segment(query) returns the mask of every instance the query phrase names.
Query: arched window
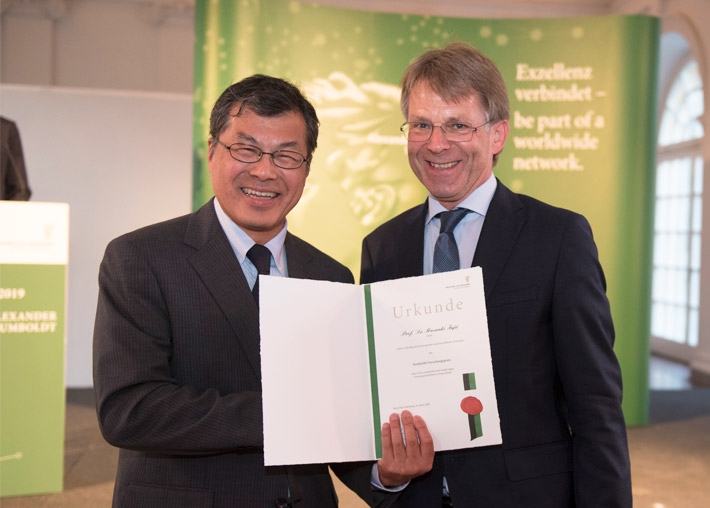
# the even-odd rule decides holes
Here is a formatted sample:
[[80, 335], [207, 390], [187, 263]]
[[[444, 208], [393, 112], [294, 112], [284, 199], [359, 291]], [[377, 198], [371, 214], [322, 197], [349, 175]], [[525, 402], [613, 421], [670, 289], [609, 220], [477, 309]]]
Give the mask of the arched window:
[[688, 51], [683, 59], [679, 60], [662, 110], [658, 141], [655, 210], [651, 331], [653, 342], [668, 341], [678, 346], [671, 346], [672, 355], [681, 360], [688, 360], [688, 354], [682, 351], [698, 345], [699, 320], [703, 171], [700, 141], [704, 134], [701, 118], [704, 111], [703, 86], [697, 63]]

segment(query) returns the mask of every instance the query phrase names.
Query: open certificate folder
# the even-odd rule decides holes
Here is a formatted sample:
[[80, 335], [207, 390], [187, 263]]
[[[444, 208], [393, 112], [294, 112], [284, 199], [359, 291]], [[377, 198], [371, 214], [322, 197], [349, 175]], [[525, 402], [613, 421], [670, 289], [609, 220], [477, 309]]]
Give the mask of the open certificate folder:
[[260, 311], [265, 465], [277, 465], [374, 460], [382, 456], [381, 424], [393, 413], [406, 409], [423, 417], [432, 433], [436, 451], [500, 444], [501, 437], [491, 360], [481, 268], [469, 269], [361, 285], [265, 276], [260, 277]]

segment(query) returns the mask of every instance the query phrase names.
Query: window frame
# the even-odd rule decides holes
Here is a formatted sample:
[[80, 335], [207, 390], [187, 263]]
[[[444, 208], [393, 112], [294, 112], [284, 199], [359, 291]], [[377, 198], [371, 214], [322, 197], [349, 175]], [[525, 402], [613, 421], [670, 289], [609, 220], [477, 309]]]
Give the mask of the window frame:
[[[696, 346], [690, 345], [688, 341], [688, 328], [692, 309], [697, 313], [698, 326], [696, 340], [697, 344], [701, 340], [700, 333], [700, 301], [695, 308], [691, 301], [691, 277], [695, 270], [692, 265], [692, 245], [693, 237], [692, 212], [688, 218], [686, 231], [688, 244], [688, 253], [685, 265], [687, 280], [685, 309], [686, 317], [685, 343], [681, 343], [673, 340], [657, 336], [653, 333], [655, 294], [653, 286], [651, 296], [651, 325], [650, 329], [651, 351], [686, 363], [691, 360]], [[700, 164], [704, 165], [703, 150], [704, 139], [707, 132], [703, 120], [708, 106], [703, 100], [703, 112], [699, 118], [704, 131], [701, 137], [664, 146], [657, 144], [656, 174], [663, 163], [678, 159], [691, 158], [691, 166], [696, 165], [696, 159], [700, 158]], [[688, 64], [693, 61], [697, 64], [704, 100], [706, 94], [700, 64], [689, 47], [676, 61], [672, 71], [667, 78], [667, 87], [659, 104], [660, 115], [658, 119], [657, 140], [661, 133], [661, 127], [667, 110], [666, 105], [672, 90]], [[688, 197], [692, 211], [692, 201], [696, 195], [692, 185]], [[655, 278], [657, 268], [654, 247], [654, 253], [652, 267], [653, 278]], [[701, 283], [702, 261], [697, 270], [699, 283]], [[654, 217], [654, 246], [656, 243], [656, 223]], [[654, 203], [659, 199], [654, 188]], [[701, 243], [700, 247], [702, 253], [702, 226], [700, 227]], [[699, 194], [702, 201], [703, 188]]]

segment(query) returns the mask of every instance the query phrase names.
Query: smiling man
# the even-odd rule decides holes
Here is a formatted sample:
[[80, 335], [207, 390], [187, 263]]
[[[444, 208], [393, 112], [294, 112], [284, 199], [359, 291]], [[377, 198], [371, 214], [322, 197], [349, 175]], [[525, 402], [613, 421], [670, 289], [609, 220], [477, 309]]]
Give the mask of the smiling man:
[[[99, 296], [94, 335], [94, 384], [100, 428], [106, 440], [120, 449], [113, 507], [139, 507], [204, 508], [265, 507], [327, 508], [338, 506], [327, 465], [264, 467], [258, 299], [255, 295], [258, 273], [352, 283], [353, 275], [347, 268], [287, 231], [286, 216], [301, 198], [317, 141], [319, 123], [314, 108], [294, 85], [277, 78], [257, 74], [227, 88], [218, 99], [211, 114], [208, 160], [215, 197], [194, 213], [123, 235], [109, 243], [99, 272]], [[430, 468], [434, 450], [429, 438], [429, 462], [414, 459], [406, 453], [418, 451], [418, 447], [403, 447], [398, 415], [392, 415], [392, 434], [383, 438], [387, 446], [379, 468], [406, 481]], [[334, 464], [331, 469], [365, 500], [371, 503], [371, 464]], [[406, 435], [427, 437], [425, 426], [409, 414], [401, 415]]]
[[[406, 70], [402, 80], [401, 108], [406, 121], [401, 128], [407, 140], [410, 168], [429, 192], [427, 201], [380, 226], [362, 242], [361, 284], [476, 266], [482, 266], [491, 351], [503, 445], [437, 453], [432, 470], [408, 483], [393, 506], [412, 508], [452, 507], [541, 508], [603, 507], [630, 508], [632, 500], [626, 432], [621, 406], [622, 389], [620, 369], [613, 351], [614, 331], [605, 289], [605, 281], [588, 221], [578, 214], [550, 206], [527, 196], [513, 193], [493, 176], [493, 169], [509, 135], [509, 104], [504, 80], [493, 62], [479, 51], [461, 42], [421, 54]], [[402, 487], [398, 478], [379, 471], [382, 487]]]

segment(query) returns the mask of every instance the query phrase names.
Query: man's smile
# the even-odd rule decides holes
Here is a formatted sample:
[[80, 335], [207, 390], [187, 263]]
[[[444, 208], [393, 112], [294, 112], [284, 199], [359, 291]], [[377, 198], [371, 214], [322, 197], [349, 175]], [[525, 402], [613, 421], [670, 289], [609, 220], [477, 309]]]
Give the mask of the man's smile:
[[244, 194], [251, 197], [262, 199], [272, 199], [278, 196], [279, 194], [275, 192], [269, 191], [261, 191], [254, 189], [243, 187], [241, 189]]
[[451, 168], [458, 164], [458, 161], [451, 162], [445, 163], [437, 163], [429, 161], [429, 165], [434, 168], [442, 170]]

